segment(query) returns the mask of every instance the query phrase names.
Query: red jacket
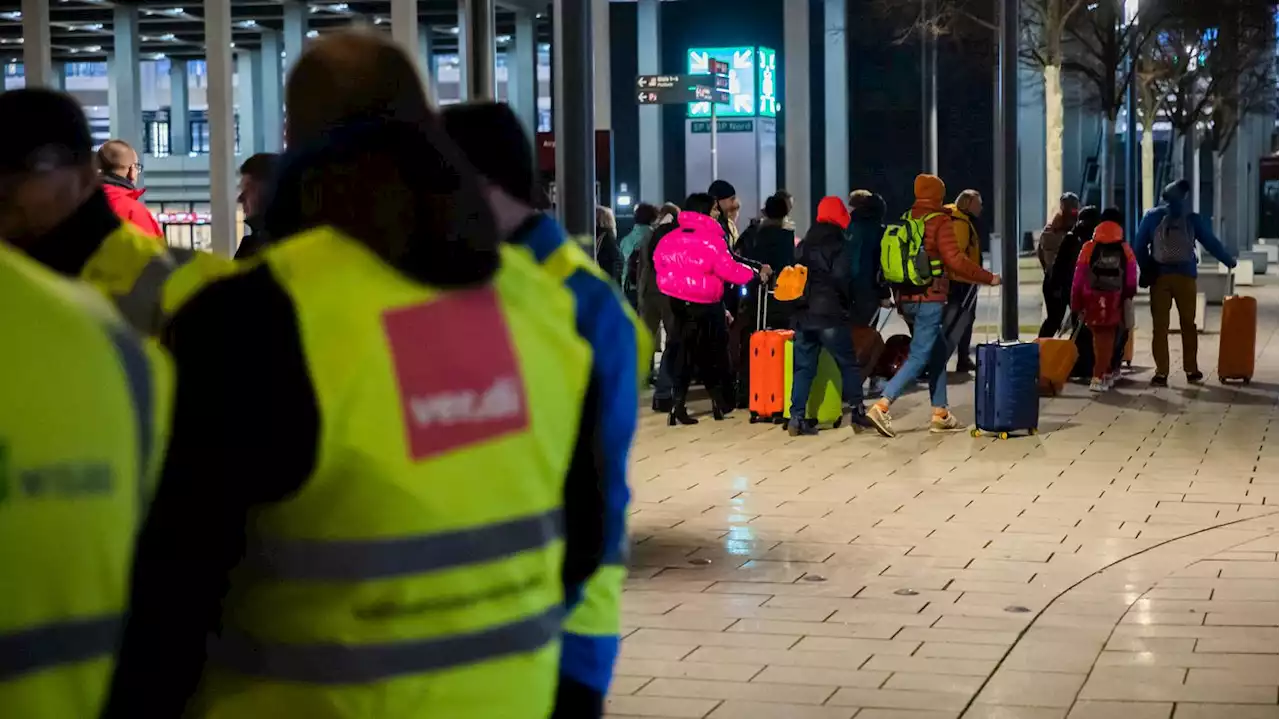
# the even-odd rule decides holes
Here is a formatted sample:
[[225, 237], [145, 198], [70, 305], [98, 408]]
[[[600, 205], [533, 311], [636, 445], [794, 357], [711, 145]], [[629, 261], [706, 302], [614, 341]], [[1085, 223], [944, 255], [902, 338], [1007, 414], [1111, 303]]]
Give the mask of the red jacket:
[[915, 200], [910, 211], [911, 217], [919, 219], [935, 213], [942, 213], [925, 223], [925, 249], [930, 257], [940, 259], [944, 267], [943, 277], [935, 278], [923, 294], [902, 297], [903, 301], [946, 302], [949, 294], [949, 279], [982, 285], [990, 284], [993, 278], [992, 274], [968, 258], [958, 245], [952, 225], [953, 219], [943, 205], [945, 186], [940, 178], [932, 175], [922, 174], [915, 179]]
[[[1129, 245], [1124, 240], [1123, 231], [1116, 223], [1104, 222], [1095, 231], [1094, 238], [1084, 244], [1076, 264], [1073, 280], [1070, 305], [1073, 312], [1077, 313], [1088, 327], [1116, 327], [1124, 322], [1124, 302], [1137, 294], [1138, 268], [1135, 255]], [[1123, 289], [1117, 291], [1098, 291], [1089, 284], [1090, 264], [1096, 246], [1103, 245], [1119, 245], [1123, 249], [1125, 260]]]
[[163, 238], [163, 232], [159, 224], [139, 199], [146, 190], [129, 187], [125, 181], [108, 178], [103, 181], [103, 190], [112, 209], [118, 217], [133, 224], [149, 235], [158, 238]]

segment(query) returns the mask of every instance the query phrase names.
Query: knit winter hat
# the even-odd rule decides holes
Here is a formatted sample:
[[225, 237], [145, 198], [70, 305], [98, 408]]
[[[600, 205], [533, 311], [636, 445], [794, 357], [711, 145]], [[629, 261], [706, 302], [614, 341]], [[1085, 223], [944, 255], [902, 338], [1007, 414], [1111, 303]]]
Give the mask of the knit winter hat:
[[736, 190], [733, 185], [724, 180], [716, 180], [709, 186], [708, 193], [717, 201], [725, 200], [736, 196]]
[[457, 104], [445, 107], [441, 112], [445, 130], [479, 172], [483, 176], [514, 198], [534, 208], [541, 209], [544, 195], [539, 191], [532, 148], [520, 121], [507, 104], [486, 102]]

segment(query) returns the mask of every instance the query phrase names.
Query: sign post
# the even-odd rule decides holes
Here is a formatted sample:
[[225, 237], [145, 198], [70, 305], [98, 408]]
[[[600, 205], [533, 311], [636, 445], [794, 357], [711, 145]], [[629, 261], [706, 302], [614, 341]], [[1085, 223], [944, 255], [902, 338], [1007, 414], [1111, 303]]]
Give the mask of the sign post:
[[711, 108], [710, 147], [713, 179], [718, 176], [717, 104], [729, 101], [729, 63], [711, 59], [708, 64], [708, 73], [677, 75], [642, 75], [637, 77], [637, 104], [685, 104], [697, 102], [709, 102]]
[[718, 133], [717, 106], [722, 92], [725, 101], [728, 101], [729, 81], [728, 77], [729, 69], [728, 63], [711, 58], [708, 62], [708, 70], [713, 82], [713, 87], [716, 92], [716, 99], [711, 103], [710, 128], [710, 146], [712, 179], [719, 179], [718, 146]]

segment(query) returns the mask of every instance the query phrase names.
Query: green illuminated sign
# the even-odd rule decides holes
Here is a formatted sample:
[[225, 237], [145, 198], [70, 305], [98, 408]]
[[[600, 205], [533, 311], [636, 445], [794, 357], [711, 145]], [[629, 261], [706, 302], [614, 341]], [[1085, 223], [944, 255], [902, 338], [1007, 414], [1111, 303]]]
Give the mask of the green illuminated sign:
[[[691, 48], [688, 52], [688, 72], [692, 74], [707, 73], [709, 69], [709, 60], [716, 59], [729, 65], [729, 101], [717, 105], [716, 112], [718, 118], [755, 116], [755, 48], [750, 46], [722, 48]], [[688, 104], [688, 117], [694, 118], [711, 117], [711, 102], [699, 102]]]
[[757, 113], [763, 117], [777, 117], [777, 91], [779, 80], [777, 73], [777, 55], [775, 51], [769, 48], [759, 47], [757, 51], [758, 82]]

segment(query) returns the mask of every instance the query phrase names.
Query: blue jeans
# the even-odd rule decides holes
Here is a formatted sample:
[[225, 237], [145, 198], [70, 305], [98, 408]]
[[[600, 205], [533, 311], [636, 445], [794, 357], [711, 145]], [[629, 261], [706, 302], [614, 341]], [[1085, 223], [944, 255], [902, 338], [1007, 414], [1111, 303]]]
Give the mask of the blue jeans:
[[947, 407], [946, 366], [949, 355], [947, 344], [942, 336], [942, 325], [944, 304], [940, 302], [903, 302], [900, 307], [904, 316], [914, 327], [908, 357], [897, 374], [886, 385], [883, 396], [891, 401], [895, 400], [923, 374], [927, 376], [929, 384], [931, 403], [933, 407]]
[[792, 419], [805, 417], [808, 399], [817, 374], [821, 350], [825, 348], [832, 356], [841, 374], [843, 403], [846, 407], [859, 408], [863, 401], [862, 386], [850, 328], [846, 327], [837, 327], [818, 330], [795, 329], [793, 346], [793, 383], [791, 397], [791, 415]]

